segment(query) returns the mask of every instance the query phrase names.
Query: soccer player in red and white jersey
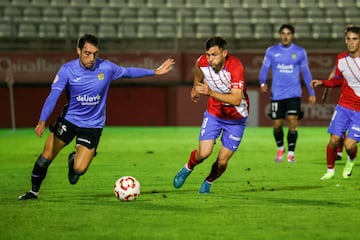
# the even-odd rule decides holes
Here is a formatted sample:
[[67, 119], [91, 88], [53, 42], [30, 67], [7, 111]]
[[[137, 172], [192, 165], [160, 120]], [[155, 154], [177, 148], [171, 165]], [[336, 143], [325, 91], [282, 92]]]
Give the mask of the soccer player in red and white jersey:
[[336, 63], [335, 76], [329, 80], [312, 80], [311, 86], [315, 87], [319, 86], [330, 87], [336, 87], [342, 85], [340, 97], [339, 99], [328, 128], [328, 131], [331, 135], [326, 151], [327, 161], [327, 173], [321, 177], [321, 180], [325, 180], [333, 178], [335, 174], [335, 162], [337, 150], [340, 140], [344, 133], [347, 131], [347, 136], [344, 142], [345, 149], [348, 155], [348, 159], [343, 170], [343, 177], [347, 178], [351, 176], [354, 164], [357, 154], [357, 144], [360, 140], [360, 25], [348, 25], [345, 30], [345, 43], [348, 50], [342, 53], [337, 56]]
[[[342, 156], [344, 140], [346, 136], [346, 134], [344, 134], [340, 141], [338, 145], [337, 151], [337, 155], [335, 160], [342, 160]], [[328, 98], [331, 91], [331, 88], [324, 88], [324, 90], [321, 99], [323, 101], [321, 102], [325, 104]], [[329, 79], [333, 78], [335, 75], [335, 67], [331, 72], [328, 78]], [[330, 136], [331, 138], [331, 133]]]
[[220, 37], [212, 37], [206, 41], [205, 47], [206, 52], [197, 59], [194, 68], [194, 78], [193, 87], [191, 91], [191, 100], [196, 103], [199, 99], [201, 95], [209, 96], [207, 107], [200, 130], [198, 148], [192, 151], [189, 159], [183, 168], [181, 168], [174, 178], [174, 187], [179, 188], [183, 185], [186, 179], [195, 167], [210, 156], [213, 150], [216, 139], [221, 135], [221, 139], [222, 145], [217, 156], [217, 158], [213, 164], [209, 174], [203, 182], [198, 193], [210, 193], [210, 188], [212, 183], [225, 172], [228, 162], [240, 145], [247, 122], [249, 111], [249, 99], [246, 91], [246, 87], [244, 75], [244, 67], [238, 58], [228, 54], [226, 47], [226, 41]]

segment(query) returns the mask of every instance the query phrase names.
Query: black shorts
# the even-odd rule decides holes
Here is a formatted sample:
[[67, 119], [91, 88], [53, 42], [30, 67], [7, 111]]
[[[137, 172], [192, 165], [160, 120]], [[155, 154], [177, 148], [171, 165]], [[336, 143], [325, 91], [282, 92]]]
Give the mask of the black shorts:
[[64, 119], [63, 117], [58, 117], [54, 124], [49, 127], [50, 131], [53, 132], [56, 137], [63, 141], [67, 145], [76, 137], [76, 144], [82, 145], [90, 149], [97, 148], [102, 132], [102, 128], [81, 128]]
[[301, 119], [303, 115], [303, 113], [301, 110], [301, 99], [299, 98], [290, 98], [288, 99], [281, 100], [275, 101], [271, 101], [271, 111], [269, 115], [272, 120], [280, 119], [284, 119], [289, 115], [293, 115], [298, 116], [299, 119]]

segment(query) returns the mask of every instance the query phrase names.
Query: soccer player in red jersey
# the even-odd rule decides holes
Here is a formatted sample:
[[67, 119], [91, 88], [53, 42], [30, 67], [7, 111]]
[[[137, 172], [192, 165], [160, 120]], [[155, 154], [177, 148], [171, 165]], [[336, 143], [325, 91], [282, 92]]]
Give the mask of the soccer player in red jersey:
[[348, 155], [348, 159], [343, 170], [343, 177], [348, 179], [351, 175], [357, 154], [357, 144], [360, 140], [360, 25], [348, 25], [345, 30], [345, 43], [347, 47], [347, 51], [341, 53], [337, 56], [336, 63], [335, 76], [329, 80], [312, 80], [311, 84], [314, 88], [318, 86], [333, 87], [342, 86], [339, 99], [327, 131], [332, 135], [327, 145], [326, 155], [327, 157], [327, 171], [321, 178], [321, 180], [325, 180], [333, 178], [335, 174], [335, 161], [337, 153], [337, 148], [341, 138], [347, 130], [347, 135], [344, 141], [345, 148]]
[[249, 111], [249, 99], [246, 90], [243, 65], [238, 58], [228, 54], [226, 47], [226, 41], [220, 37], [213, 37], [208, 39], [205, 45], [206, 52], [197, 59], [194, 68], [194, 78], [193, 87], [191, 91], [191, 100], [196, 103], [199, 99], [201, 95], [209, 96], [207, 107], [200, 130], [198, 148], [192, 151], [189, 159], [183, 168], [181, 168], [174, 178], [174, 187], [179, 188], [183, 185], [186, 179], [193, 170], [195, 166], [199, 164], [210, 156], [213, 150], [216, 139], [221, 135], [221, 139], [222, 145], [219, 151], [217, 158], [213, 164], [209, 174], [203, 182], [198, 193], [210, 193], [210, 188], [212, 183], [225, 172], [228, 162], [240, 145], [247, 122]]
[[[341, 138], [337, 149], [337, 153], [336, 160], [342, 160], [342, 154], [343, 150], [344, 140], [346, 136], [346, 133], [345, 133], [342, 138]], [[325, 88], [323, 92], [323, 94], [321, 99], [324, 104], [325, 104], [328, 98], [331, 91], [331, 88]], [[328, 78], [329, 79], [333, 78], [335, 75], [335, 67], [330, 74]], [[331, 133], [330, 136], [331, 138]]]

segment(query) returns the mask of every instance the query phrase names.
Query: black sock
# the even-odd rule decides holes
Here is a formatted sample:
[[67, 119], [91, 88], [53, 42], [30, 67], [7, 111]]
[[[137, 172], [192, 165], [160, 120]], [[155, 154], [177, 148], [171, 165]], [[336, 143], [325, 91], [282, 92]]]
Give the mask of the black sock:
[[294, 153], [296, 145], [296, 144], [298, 133], [297, 131], [290, 131], [289, 129], [287, 137], [288, 145], [288, 151], [293, 151]]
[[34, 165], [31, 178], [32, 186], [32, 191], [37, 192], [39, 191], [42, 181], [45, 179], [47, 172], [48, 168], [52, 161], [50, 161], [46, 159], [41, 155], [40, 155]]
[[277, 146], [280, 147], [284, 145], [284, 139], [283, 141], [284, 136], [283, 129], [281, 128], [279, 129], [274, 129], [273, 133], [276, 143]]

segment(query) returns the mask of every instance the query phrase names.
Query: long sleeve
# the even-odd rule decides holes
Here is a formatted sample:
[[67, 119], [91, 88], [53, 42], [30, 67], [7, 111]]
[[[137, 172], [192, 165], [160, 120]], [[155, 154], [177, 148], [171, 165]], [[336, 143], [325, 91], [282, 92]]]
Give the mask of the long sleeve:
[[303, 76], [304, 81], [310, 96], [315, 96], [315, 92], [313, 88], [311, 88], [310, 83], [312, 79], [312, 75], [308, 66], [309, 65], [305, 65], [301, 67], [301, 71]]
[[49, 117], [53, 111], [60, 96], [62, 92], [63, 91], [61, 91], [57, 89], [52, 89], [45, 102], [42, 109], [39, 121], [46, 121]]

